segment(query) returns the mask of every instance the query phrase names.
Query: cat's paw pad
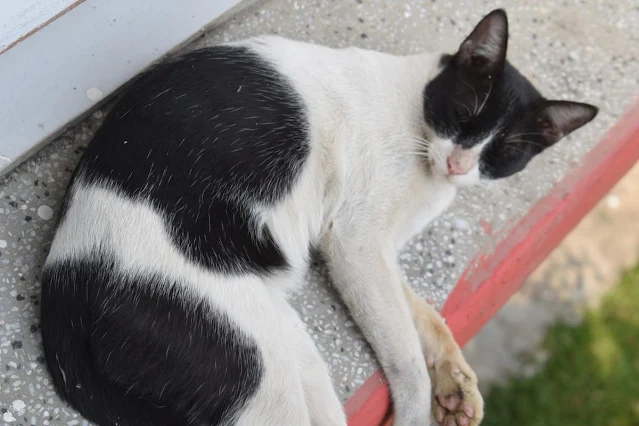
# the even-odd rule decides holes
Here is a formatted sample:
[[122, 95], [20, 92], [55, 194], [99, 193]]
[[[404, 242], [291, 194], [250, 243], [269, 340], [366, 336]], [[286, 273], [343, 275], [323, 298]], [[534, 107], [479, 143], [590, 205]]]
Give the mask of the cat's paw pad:
[[435, 362], [431, 369], [431, 375], [433, 383], [433, 401], [432, 405], [434, 417], [438, 425], [445, 426], [478, 426], [483, 418], [483, 400], [478, 388], [476, 376], [473, 371], [463, 359], [456, 361], [449, 361]]

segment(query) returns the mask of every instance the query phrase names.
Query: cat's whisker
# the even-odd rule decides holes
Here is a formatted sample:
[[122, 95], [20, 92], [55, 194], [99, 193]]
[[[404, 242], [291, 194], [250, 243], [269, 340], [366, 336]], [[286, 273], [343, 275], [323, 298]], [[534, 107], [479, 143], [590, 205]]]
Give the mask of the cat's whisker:
[[408, 139], [399, 139], [399, 141], [407, 143], [405, 144], [412, 147], [416, 146], [425, 149], [429, 149], [431, 148], [431, 144], [426, 143], [423, 141], [418, 140], [414, 139], [410, 139], [406, 138]]
[[431, 144], [429, 143], [431, 142], [424, 138], [416, 136], [407, 136], [408, 139], [420, 142], [424, 144]]
[[528, 155], [529, 156], [533, 156], [534, 154], [516, 146], [512, 145], [508, 145], [509, 148], [517, 150], [523, 153]]
[[546, 148], [546, 145], [536, 142], [528, 140], [520, 139], [514, 139], [512, 140], [504, 140], [505, 145], [506, 144], [510, 144], [521, 143], [528, 144], [544, 148]]
[[475, 105], [474, 110], [472, 115], [475, 116], [477, 115], [477, 111], [479, 103], [479, 99], [476, 91], [473, 86], [464, 80], [462, 79], [460, 79], [461, 81], [469, 87], [470, 87], [474, 94], [475, 98]]
[[544, 135], [543, 133], [535, 132], [523, 132], [525, 133], [520, 133], [511, 135], [504, 139], [507, 140], [508, 140], [520, 137], [521, 136], [527, 136], [538, 135], [542, 136]]
[[428, 157], [428, 153], [416, 151], [405, 151], [404, 154], [415, 156], [424, 157]]
[[418, 151], [404, 151], [404, 154], [411, 156], [418, 156], [423, 157], [432, 158], [432, 156], [430, 156], [428, 152]]
[[469, 117], [473, 116], [473, 115], [469, 108], [465, 105], [461, 103], [457, 102], [454, 102], [458, 105], [464, 108], [465, 108], [468, 113]]
[[414, 140], [410, 142], [414, 142], [416, 145], [425, 149], [430, 149], [432, 145], [424, 143], [420, 141], [418, 141]]
[[430, 155], [432, 145], [427, 141], [418, 137], [408, 136], [401, 136], [396, 139], [402, 142], [408, 143], [403, 147], [402, 152], [408, 155], [415, 155], [423, 157], [429, 157]]
[[432, 145], [429, 141], [417, 137], [406, 136], [398, 138], [400, 141], [409, 142], [413, 148], [415, 144], [418, 148], [425, 150], [426, 151], [427, 151], [431, 149]]
[[492, 90], [493, 84], [492, 79], [490, 83], [489, 89], [484, 100], [481, 105], [477, 114], [480, 114], [484, 107], [490, 95]]
[[[431, 148], [427, 146], [414, 143], [409, 143], [411, 144], [406, 144], [406, 148], [409, 149], [418, 149], [424, 151], [429, 151]], [[414, 141], [409, 141], [412, 142]]]

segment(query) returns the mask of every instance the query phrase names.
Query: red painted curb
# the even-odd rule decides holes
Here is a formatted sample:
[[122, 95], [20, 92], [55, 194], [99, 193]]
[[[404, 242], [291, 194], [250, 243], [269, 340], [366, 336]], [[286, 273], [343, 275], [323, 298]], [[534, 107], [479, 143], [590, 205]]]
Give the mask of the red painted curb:
[[383, 374], [381, 370], [377, 370], [372, 376], [367, 379], [365, 383], [361, 386], [347, 402], [344, 407], [348, 420], [348, 425], [379, 425], [388, 412], [390, 398], [389, 389]]
[[[622, 177], [639, 159], [639, 103], [626, 113], [595, 148], [585, 155], [582, 166], [573, 170], [545, 197], [537, 202], [516, 226], [493, 239], [500, 242], [483, 251], [465, 271], [447, 301], [442, 312], [458, 343], [463, 347], [520, 287], [534, 270], [592, 208]], [[379, 370], [360, 387], [345, 405], [349, 426], [375, 426], [389, 423], [390, 395], [382, 374]]]

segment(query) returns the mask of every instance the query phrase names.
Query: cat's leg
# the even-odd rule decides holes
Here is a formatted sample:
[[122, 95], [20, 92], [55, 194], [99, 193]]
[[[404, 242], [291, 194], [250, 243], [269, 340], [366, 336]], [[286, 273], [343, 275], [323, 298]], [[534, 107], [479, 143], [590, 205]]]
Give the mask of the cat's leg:
[[279, 291], [272, 291], [267, 300], [262, 300], [262, 308], [266, 312], [257, 319], [260, 323], [260, 335], [255, 337], [259, 343], [264, 366], [264, 374], [258, 390], [241, 415], [238, 421], [237, 426], [347, 426], [342, 407], [332, 385], [328, 370], [304, 325], [296, 313]]
[[256, 394], [250, 400], [237, 419], [236, 426], [311, 426], [310, 418], [304, 395], [300, 376], [295, 368], [287, 369], [276, 366], [271, 362], [264, 362], [265, 375]]
[[433, 389], [433, 414], [437, 422], [444, 425], [474, 426], [479, 424], [483, 417], [483, 400], [478, 388], [477, 378], [473, 370], [466, 362], [461, 351], [450, 330], [438, 312], [424, 300], [416, 294], [405, 281], [403, 285], [405, 295], [411, 309], [418, 332], [431, 377]]
[[334, 389], [328, 369], [306, 327], [295, 310], [283, 299], [279, 309], [288, 324], [292, 327], [291, 335], [292, 347], [295, 351], [311, 421], [312, 426], [346, 426], [346, 420], [342, 405]]
[[389, 383], [396, 415], [395, 426], [422, 426], [428, 424], [431, 418], [431, 383], [418, 335], [406, 298], [403, 293], [401, 273], [396, 260], [396, 254], [383, 236], [374, 235], [375, 226], [354, 226], [350, 223], [335, 221], [331, 228], [323, 238], [321, 248], [329, 267], [334, 284], [348, 307], [350, 312], [374, 350]]
[[[224, 296], [226, 310], [231, 319], [241, 325], [242, 331], [252, 340], [256, 342], [261, 362], [261, 374], [259, 386], [237, 416], [236, 426], [311, 426], [311, 422], [298, 363], [297, 344], [293, 339], [295, 332], [288, 319], [282, 314], [280, 297], [276, 297], [267, 277], [250, 277], [251, 281], [246, 280], [246, 287], [239, 286], [245, 282], [233, 282], [233, 292]], [[216, 293], [220, 300], [220, 289]], [[230, 301], [236, 301], [231, 305]]]
[[[301, 374], [298, 368], [297, 352], [290, 341], [291, 333], [280, 328], [281, 323], [276, 325], [282, 334], [266, 341], [265, 336], [261, 336], [259, 348], [262, 358], [263, 375], [258, 389], [243, 409], [236, 422], [235, 426], [311, 426], [311, 420], [306, 400]], [[262, 317], [262, 321], [266, 322], [275, 319]]]

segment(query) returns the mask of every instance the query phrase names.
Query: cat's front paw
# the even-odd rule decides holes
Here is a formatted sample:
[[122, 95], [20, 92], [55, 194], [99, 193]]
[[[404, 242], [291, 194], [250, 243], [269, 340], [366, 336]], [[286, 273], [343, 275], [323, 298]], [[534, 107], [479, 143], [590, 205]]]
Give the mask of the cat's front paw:
[[429, 363], [429, 367], [431, 375], [433, 394], [432, 408], [434, 417], [438, 425], [445, 426], [478, 426], [483, 418], [483, 399], [478, 388], [477, 378], [474, 372], [465, 361], [462, 354], [458, 352], [456, 356], [443, 358]]

